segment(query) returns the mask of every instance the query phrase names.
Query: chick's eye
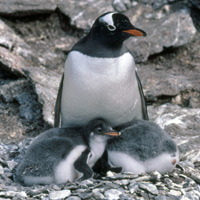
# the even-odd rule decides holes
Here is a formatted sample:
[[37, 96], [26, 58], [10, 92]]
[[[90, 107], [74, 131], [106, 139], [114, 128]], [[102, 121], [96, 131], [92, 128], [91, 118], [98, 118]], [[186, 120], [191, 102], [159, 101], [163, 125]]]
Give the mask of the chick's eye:
[[107, 26], [110, 31], [112, 31], [116, 30], [116, 27], [112, 25], [109, 25]]
[[103, 128], [99, 127], [96, 129], [97, 133], [102, 133], [102, 129]]

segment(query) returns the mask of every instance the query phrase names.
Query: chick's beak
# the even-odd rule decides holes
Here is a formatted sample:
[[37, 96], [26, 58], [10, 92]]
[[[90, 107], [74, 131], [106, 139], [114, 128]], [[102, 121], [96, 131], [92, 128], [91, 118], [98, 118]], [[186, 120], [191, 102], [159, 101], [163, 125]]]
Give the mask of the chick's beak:
[[106, 132], [104, 133], [105, 135], [116, 136], [120, 136], [122, 134], [119, 132], [114, 131], [110, 132]]

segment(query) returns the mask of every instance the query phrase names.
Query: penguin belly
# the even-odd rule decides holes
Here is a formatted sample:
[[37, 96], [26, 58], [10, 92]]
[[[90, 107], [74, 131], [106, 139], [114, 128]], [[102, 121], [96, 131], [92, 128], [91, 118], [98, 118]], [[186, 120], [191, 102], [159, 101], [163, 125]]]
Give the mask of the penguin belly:
[[108, 155], [109, 163], [113, 166], [118, 167], [122, 167], [124, 173], [125, 172], [132, 172], [136, 174], [138, 174], [150, 172], [157, 171], [161, 173], [170, 172], [174, 169], [175, 165], [179, 162], [179, 155], [178, 151], [177, 151], [175, 156], [173, 156], [168, 153], [163, 153], [154, 158], [150, 158], [144, 161], [134, 158], [135, 157], [127, 154], [128, 153], [113, 151], [108, 151]]
[[68, 181], [72, 181], [71, 182], [75, 181], [75, 179], [77, 179], [79, 175], [77, 171], [75, 170], [74, 166], [74, 162], [79, 158], [81, 154], [86, 148], [86, 146], [82, 145], [77, 145], [79, 146], [75, 146], [66, 157], [66, 158], [59, 162], [60, 163], [56, 166], [54, 174], [55, 183], [60, 184], [64, 183]]
[[84, 125], [94, 118], [100, 117], [106, 119], [113, 127], [131, 121], [135, 118], [142, 118], [142, 110], [141, 99], [138, 87], [138, 85], [135, 73], [135, 64], [132, 55], [128, 52], [117, 58], [100, 58], [87, 56], [77, 51], [71, 51], [69, 54], [65, 64], [65, 72], [62, 97], [61, 102], [62, 127], [67, 127], [79, 125]]

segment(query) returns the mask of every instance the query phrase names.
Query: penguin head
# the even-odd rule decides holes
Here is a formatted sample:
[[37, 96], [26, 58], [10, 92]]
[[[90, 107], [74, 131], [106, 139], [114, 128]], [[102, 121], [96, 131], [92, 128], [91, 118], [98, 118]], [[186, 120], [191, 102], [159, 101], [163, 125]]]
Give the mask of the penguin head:
[[105, 43], [108, 44], [117, 44], [122, 43], [127, 39], [132, 36], [146, 36], [146, 33], [142, 30], [133, 26], [128, 18], [124, 15], [120, 13], [114, 12], [109, 12], [102, 15], [98, 18], [96, 20], [91, 29], [90, 34], [92, 34], [95, 39]]
[[111, 137], [120, 136], [120, 133], [115, 131], [105, 120], [101, 119], [97, 119], [90, 121], [86, 127], [85, 136], [86, 137], [91, 139], [98, 138], [100, 140], [107, 140], [111, 138]]

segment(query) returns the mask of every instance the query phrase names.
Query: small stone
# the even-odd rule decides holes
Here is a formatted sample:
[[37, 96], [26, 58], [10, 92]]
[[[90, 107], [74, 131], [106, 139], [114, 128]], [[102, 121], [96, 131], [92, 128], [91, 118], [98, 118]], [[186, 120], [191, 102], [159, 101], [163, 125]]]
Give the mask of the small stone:
[[152, 181], [156, 181], [156, 182], [160, 181], [160, 179], [162, 176], [159, 172], [155, 171], [151, 173], [151, 179]]
[[90, 186], [94, 185], [94, 182], [92, 180], [86, 179], [88, 180], [84, 180], [79, 184], [84, 185]]
[[81, 198], [77, 196], [71, 196], [66, 199], [67, 200], [81, 200]]
[[118, 184], [118, 185], [122, 185], [125, 186], [129, 184], [131, 182], [129, 180], [123, 179], [122, 180], [118, 180], [114, 182]]
[[178, 197], [176, 196], [181, 196], [183, 194], [179, 191], [175, 190], [170, 190], [168, 194], [172, 195]]
[[49, 194], [49, 198], [52, 200], [63, 199], [71, 195], [71, 191], [69, 190], [61, 190], [59, 191], [54, 191]]
[[139, 188], [138, 183], [134, 182], [132, 182], [129, 186], [129, 190], [131, 194], [134, 194], [137, 190], [138, 192]]
[[154, 200], [171, 200], [171, 198], [164, 195], [161, 195], [154, 197]]
[[92, 193], [90, 192], [81, 192], [83, 193], [79, 193], [79, 197], [82, 199], [91, 199], [92, 195]]
[[173, 182], [170, 178], [166, 178], [164, 179], [164, 183], [165, 183], [169, 186], [170, 186], [174, 183]]
[[116, 10], [119, 12], [123, 12], [130, 8], [132, 5], [130, 0], [114, 0], [113, 2], [113, 6], [115, 9]]
[[0, 166], [0, 175], [4, 174], [4, 170], [2, 166]]
[[13, 170], [18, 163], [13, 160], [9, 161], [7, 161], [7, 164], [10, 170]]
[[98, 200], [99, 199], [104, 200], [102, 199], [106, 199], [104, 195], [100, 192], [97, 190], [95, 189], [92, 191], [94, 198]]
[[141, 189], [150, 193], [154, 195], [157, 195], [158, 194], [158, 190], [156, 186], [152, 184], [148, 183], [141, 183], [139, 184], [139, 188], [141, 188]]
[[26, 198], [27, 198], [27, 194], [23, 191], [19, 192], [11, 191], [4, 191], [6, 192], [2, 191], [4, 192], [0, 192], [0, 196], [4, 196], [5, 198], [9, 198], [16, 197], [16, 195], [19, 199]]
[[122, 192], [116, 189], [109, 189], [111, 190], [107, 190], [104, 194], [106, 198], [106, 199], [111, 200], [115, 199], [114, 200], [120, 199], [120, 194], [121, 196]]

